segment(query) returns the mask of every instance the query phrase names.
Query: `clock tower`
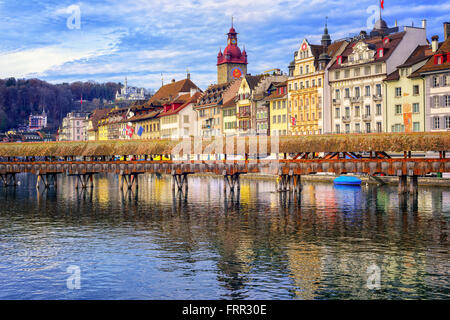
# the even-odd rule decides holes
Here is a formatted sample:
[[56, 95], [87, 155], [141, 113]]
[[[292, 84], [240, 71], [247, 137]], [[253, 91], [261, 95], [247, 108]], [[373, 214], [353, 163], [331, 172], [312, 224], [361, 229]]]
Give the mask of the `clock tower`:
[[220, 49], [217, 59], [217, 68], [218, 84], [226, 83], [246, 75], [247, 73], [247, 54], [244, 48], [242, 52], [238, 46], [237, 33], [234, 28], [233, 23], [228, 33], [227, 45], [223, 53]]

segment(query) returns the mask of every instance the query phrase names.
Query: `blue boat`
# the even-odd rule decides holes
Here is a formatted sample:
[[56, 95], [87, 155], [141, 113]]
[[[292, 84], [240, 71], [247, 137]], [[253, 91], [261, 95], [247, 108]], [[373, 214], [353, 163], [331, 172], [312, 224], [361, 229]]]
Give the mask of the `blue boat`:
[[337, 185], [345, 185], [360, 186], [362, 181], [362, 180], [356, 177], [350, 176], [341, 176], [334, 179], [334, 184]]

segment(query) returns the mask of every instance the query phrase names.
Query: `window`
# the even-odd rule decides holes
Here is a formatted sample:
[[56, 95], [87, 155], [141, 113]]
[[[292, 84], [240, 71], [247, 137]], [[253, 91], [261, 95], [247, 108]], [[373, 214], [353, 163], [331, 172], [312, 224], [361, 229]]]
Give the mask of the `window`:
[[346, 124], [345, 127], [345, 131], [346, 133], [350, 133], [350, 124]]
[[356, 123], [355, 126], [355, 132], [360, 133], [361, 131], [360, 127], [360, 123]]
[[306, 81], [306, 88], [309, 88], [309, 81]]
[[371, 124], [370, 123], [366, 123], [366, 133], [371, 133]]
[[382, 66], [383, 65], [379, 64], [377, 66], [376, 64], [375, 71], [377, 73], [382, 73]]
[[360, 117], [360, 107], [359, 106], [355, 106], [354, 113], [355, 113], [355, 117]]
[[300, 74], [303, 74], [303, 67], [300, 67]]
[[413, 122], [413, 131], [415, 132], [419, 132], [420, 130], [420, 122]]
[[357, 87], [355, 89], [355, 97], [358, 98], [360, 97], [360, 89], [361, 88]]
[[401, 87], [397, 87], [396, 89], [395, 87], [395, 97], [401, 97], [402, 95], [402, 91]]
[[340, 108], [335, 108], [335, 119], [339, 119], [340, 117]]
[[335, 90], [335, 99], [339, 100], [340, 98], [340, 92], [337, 88], [337, 90]]
[[419, 85], [414, 85], [413, 88], [413, 95], [419, 95]]
[[336, 80], [340, 79], [340, 72], [339, 71], [335, 71], [335, 78]]
[[292, 84], [289, 84], [289, 91], [292, 91]]
[[276, 118], [277, 120], [276, 116], [273, 116], [273, 118], [272, 122], [275, 123], [276, 123]]
[[432, 125], [433, 129], [440, 129], [440, 121], [439, 117], [433, 117], [432, 120]]
[[340, 131], [340, 125], [338, 124], [336, 124], [336, 133], [338, 133], [339, 135]]
[[306, 74], [309, 74], [309, 65], [307, 65], [306, 68]]
[[313, 78], [312, 83], [312, 87], [315, 87], [315, 80]]
[[189, 117], [189, 115], [184, 115], [184, 123], [189, 123], [190, 122]]
[[282, 108], [285, 109], [286, 107], [286, 100], [283, 100], [282, 103]]
[[448, 95], [444, 97], [444, 107], [450, 107], [450, 96]]
[[350, 96], [350, 90], [351, 89], [347, 88], [345, 90], [345, 98], [349, 98]]
[[366, 116], [370, 116], [371, 112], [370, 107], [370, 105], [366, 105], [365, 108], [365, 114]]
[[277, 122], [280, 123], [281, 123], [281, 115], [278, 115]]
[[379, 97], [381, 97], [382, 93], [381, 92], [381, 84], [377, 84], [376, 87], [376, 95]]
[[380, 133], [382, 132], [382, 123], [381, 122], [377, 122], [377, 132]]
[[355, 68], [354, 71], [354, 76], [356, 76], [356, 77], [360, 75], [360, 68]]
[[282, 122], [285, 123], [286, 123], [286, 115], [283, 115], [282, 118]]
[[371, 70], [370, 66], [366, 67], [365, 66], [364, 71], [365, 75], [370, 75], [371, 74]]
[[318, 86], [321, 87], [322, 86], [322, 82], [320, 77], [318, 80]]
[[419, 103], [413, 103], [413, 113], [417, 113], [421, 112], [419, 110]]
[[365, 89], [365, 95], [366, 97], [370, 97], [371, 93], [369, 92], [371, 91], [370, 88], [371, 90], [370, 86], [366, 86]]
[[439, 100], [439, 96], [433, 96], [432, 99], [432, 107], [437, 108], [441, 107], [440, 106]]
[[350, 76], [350, 70], [345, 70], [344, 75], [345, 78], [349, 78]]
[[381, 104], [377, 104], [376, 107], [376, 115], [379, 116], [382, 114], [382, 108]]
[[346, 117], [350, 117], [350, 107], [346, 107], [345, 110], [345, 115]]
[[343, 56], [338, 56], [337, 59], [337, 64], [340, 65], [341, 65], [343, 60], [342, 57]]
[[280, 109], [281, 107], [281, 101], [277, 101], [277, 109]]
[[294, 90], [298, 90], [298, 84], [296, 83], [294, 83]]
[[444, 119], [444, 125], [445, 129], [450, 129], [450, 116], [445, 116]]
[[433, 87], [439, 87], [439, 78], [436, 76], [432, 78], [432, 83]]

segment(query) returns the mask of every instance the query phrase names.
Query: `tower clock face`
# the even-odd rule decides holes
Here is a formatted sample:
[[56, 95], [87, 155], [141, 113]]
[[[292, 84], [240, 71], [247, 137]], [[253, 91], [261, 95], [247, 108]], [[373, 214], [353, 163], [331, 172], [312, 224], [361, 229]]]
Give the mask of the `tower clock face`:
[[231, 39], [231, 44], [235, 45], [236, 43], [236, 39], [234, 38]]
[[231, 74], [234, 79], [237, 79], [241, 77], [242, 75], [242, 70], [238, 67], [236, 67], [231, 70]]
[[305, 43], [304, 42], [301, 48], [302, 51], [306, 51], [307, 49], [307, 44]]

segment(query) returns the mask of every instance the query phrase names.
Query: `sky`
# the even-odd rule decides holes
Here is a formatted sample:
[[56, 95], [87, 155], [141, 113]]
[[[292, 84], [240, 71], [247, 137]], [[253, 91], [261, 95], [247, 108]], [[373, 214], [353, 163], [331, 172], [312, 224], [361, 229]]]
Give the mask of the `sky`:
[[[79, 1], [55, 0], [0, 0], [0, 78], [39, 78], [52, 83], [72, 82], [76, 81], [123, 82], [127, 76], [129, 85], [156, 90], [165, 82], [184, 79], [188, 69], [193, 81], [203, 89], [217, 81], [216, 69], [217, 53], [226, 46], [226, 35], [231, 25], [231, 17], [234, 16], [234, 26], [238, 34], [238, 43], [241, 49], [245, 48], [249, 57], [248, 72], [254, 75], [276, 67], [285, 71], [304, 37], [312, 44], [319, 44], [327, 15], [330, 35], [335, 40], [356, 34], [363, 30], [370, 30], [378, 15], [379, 1], [317, 0], [193, 0], [101, 0]], [[399, 26], [421, 26], [423, 18], [427, 20], [427, 33], [429, 40], [434, 34], [443, 39], [443, 22], [449, 19], [450, 5], [449, 0], [385, 0], [382, 13], [389, 26], [393, 26], [396, 19]]]

